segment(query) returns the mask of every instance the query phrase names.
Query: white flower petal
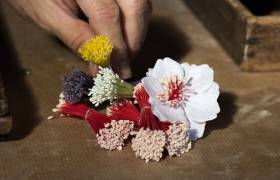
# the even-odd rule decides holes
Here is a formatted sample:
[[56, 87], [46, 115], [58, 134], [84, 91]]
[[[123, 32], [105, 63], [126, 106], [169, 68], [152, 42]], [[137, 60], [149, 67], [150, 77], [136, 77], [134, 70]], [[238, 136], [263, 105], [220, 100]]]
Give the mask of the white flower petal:
[[178, 76], [179, 79], [181, 79], [184, 77], [185, 71], [184, 73], [184, 68], [177, 62], [169, 58], [164, 58], [163, 60], [161, 59], [157, 60], [157, 61], [152, 72], [153, 72], [153, 77], [157, 79], [161, 80], [164, 78], [166, 78], [172, 76]]
[[146, 76], [153, 76], [153, 69], [152, 68], [148, 68], [148, 73], [147, 71]]
[[167, 105], [165, 105], [159, 102], [156, 102], [157, 100], [152, 99], [152, 103], [151, 101], [152, 106], [152, 110], [155, 116], [156, 115], [159, 119], [159, 120], [163, 121], [178, 122], [186, 122], [188, 121], [184, 111], [183, 107], [176, 107], [178, 108], [171, 107]]
[[[162, 71], [164, 67], [163, 62], [163, 60], [162, 59], [158, 59], [156, 62], [156, 65], [155, 63], [154, 68], [149, 69], [148, 73], [153, 75], [151, 76], [155, 78], [157, 79], [161, 79], [158, 77], [162, 77], [159, 75], [162, 74]], [[161, 70], [161, 73], [160, 72]]]
[[146, 90], [150, 97], [152, 97], [156, 98], [157, 95], [162, 91], [162, 87], [158, 80], [152, 77], [144, 77], [142, 80], [142, 82], [144, 86], [145, 90]]
[[212, 97], [215, 95], [208, 93], [202, 93], [204, 94], [200, 94], [192, 96], [190, 98], [186, 103], [185, 111], [187, 116], [190, 121], [201, 122], [199, 123], [204, 122], [215, 119], [217, 117], [217, 113], [219, 113], [220, 109], [218, 104], [216, 98]]
[[213, 83], [209, 89], [208, 88], [207, 93], [211, 94], [215, 99], [218, 99], [220, 93], [219, 86], [216, 82], [213, 82]]
[[205, 92], [212, 84], [214, 79], [214, 73], [212, 68], [205, 64], [197, 66], [197, 65], [184, 66], [188, 69], [186, 69], [187, 75], [191, 79], [190, 84], [191, 82], [191, 87], [192, 91], [199, 93]]
[[199, 123], [192, 121], [190, 121], [190, 132], [189, 130], [191, 140], [193, 141], [197, 140], [197, 139], [202, 137], [204, 132], [206, 123], [205, 122], [203, 123]]
[[[185, 63], [182, 63], [181, 66], [184, 70], [184, 71], [188, 70], [188, 69], [190, 65], [190, 63], [189, 65], [186, 61]], [[185, 73], [185, 75], [186, 75], [186, 74]]]

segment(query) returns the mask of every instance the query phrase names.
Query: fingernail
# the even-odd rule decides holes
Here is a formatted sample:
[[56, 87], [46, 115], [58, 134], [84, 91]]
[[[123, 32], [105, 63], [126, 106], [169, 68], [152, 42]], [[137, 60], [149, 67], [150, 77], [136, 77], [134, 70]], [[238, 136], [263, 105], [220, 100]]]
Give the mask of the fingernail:
[[127, 61], [120, 64], [120, 75], [122, 79], [128, 79], [132, 77], [132, 73], [130, 65]]
[[123, 79], [128, 79], [132, 77], [132, 73], [131, 68], [128, 61], [122, 61], [118, 63], [113, 65], [114, 70], [116, 71], [119, 76]]
[[89, 64], [89, 68], [90, 74], [94, 77], [95, 77], [99, 70], [98, 66], [95, 64], [90, 62]]

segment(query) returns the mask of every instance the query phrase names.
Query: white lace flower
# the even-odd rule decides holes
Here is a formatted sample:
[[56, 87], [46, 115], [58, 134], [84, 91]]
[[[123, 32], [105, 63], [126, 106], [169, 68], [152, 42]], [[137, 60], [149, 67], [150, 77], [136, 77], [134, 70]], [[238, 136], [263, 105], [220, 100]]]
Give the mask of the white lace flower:
[[100, 67], [100, 71], [99, 72], [94, 80], [94, 85], [90, 91], [88, 95], [90, 96], [90, 101], [96, 106], [107, 100], [112, 100], [120, 98], [132, 98], [133, 94], [134, 87], [131, 85], [120, 79], [118, 75], [114, 73], [112, 69], [110, 68], [104, 68]]
[[158, 59], [153, 69], [149, 69], [146, 77], [142, 79], [145, 88], [150, 97], [149, 101], [151, 104], [153, 113], [162, 121], [181, 122], [189, 121], [190, 125], [190, 136], [192, 140], [202, 137], [205, 127], [206, 121], [215, 119], [220, 110], [217, 100], [219, 93], [219, 85], [213, 81], [214, 77], [214, 71], [207, 65], [190, 65], [186, 63], [180, 64], [170, 58]]

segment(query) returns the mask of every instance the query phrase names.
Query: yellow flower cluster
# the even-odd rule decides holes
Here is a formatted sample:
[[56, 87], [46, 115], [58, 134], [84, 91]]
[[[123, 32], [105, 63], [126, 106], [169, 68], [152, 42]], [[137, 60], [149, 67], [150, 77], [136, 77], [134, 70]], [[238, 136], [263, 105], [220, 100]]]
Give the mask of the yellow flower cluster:
[[85, 42], [81, 48], [79, 48], [78, 52], [80, 53], [82, 58], [86, 61], [89, 61], [94, 63], [102, 67], [106, 67], [110, 65], [110, 59], [113, 47], [108, 37], [101, 35], [100, 36], [96, 36], [96, 37]]

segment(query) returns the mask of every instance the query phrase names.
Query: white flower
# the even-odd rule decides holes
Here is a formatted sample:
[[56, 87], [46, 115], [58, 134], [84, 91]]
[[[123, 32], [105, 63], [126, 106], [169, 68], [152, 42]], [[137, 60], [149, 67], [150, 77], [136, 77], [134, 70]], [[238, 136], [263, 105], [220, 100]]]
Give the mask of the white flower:
[[214, 71], [207, 65], [190, 65], [186, 63], [180, 64], [169, 58], [165, 58], [157, 61], [153, 69], [149, 69], [146, 77], [142, 79], [145, 88], [150, 97], [149, 101], [151, 104], [153, 113], [162, 121], [181, 122], [185, 122], [189, 121], [190, 125], [190, 136], [192, 140], [202, 137], [205, 127], [206, 121], [215, 119], [220, 110], [217, 100], [219, 93], [219, 85], [213, 81], [214, 77]]
[[97, 106], [107, 100], [113, 101], [114, 99], [123, 98], [132, 98], [133, 94], [134, 87], [120, 79], [118, 75], [114, 73], [112, 69], [110, 68], [106, 68], [98, 67], [101, 69], [94, 80], [94, 85], [90, 91], [88, 95], [90, 96], [90, 101], [96, 106]]

